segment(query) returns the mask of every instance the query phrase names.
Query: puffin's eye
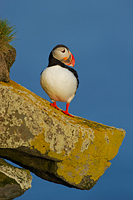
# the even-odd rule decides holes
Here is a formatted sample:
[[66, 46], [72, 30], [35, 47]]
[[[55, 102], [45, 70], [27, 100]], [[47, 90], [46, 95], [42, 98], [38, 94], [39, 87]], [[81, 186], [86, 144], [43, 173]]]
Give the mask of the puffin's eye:
[[60, 52], [65, 53], [65, 49]]

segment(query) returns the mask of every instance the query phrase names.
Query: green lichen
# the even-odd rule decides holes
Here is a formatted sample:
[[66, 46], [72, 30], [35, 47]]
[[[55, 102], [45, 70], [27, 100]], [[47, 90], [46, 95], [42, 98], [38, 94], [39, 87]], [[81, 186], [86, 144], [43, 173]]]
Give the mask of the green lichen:
[[9, 184], [10, 185], [17, 184], [15, 180], [6, 176], [6, 175], [0, 172], [0, 188], [2, 188], [7, 185]]

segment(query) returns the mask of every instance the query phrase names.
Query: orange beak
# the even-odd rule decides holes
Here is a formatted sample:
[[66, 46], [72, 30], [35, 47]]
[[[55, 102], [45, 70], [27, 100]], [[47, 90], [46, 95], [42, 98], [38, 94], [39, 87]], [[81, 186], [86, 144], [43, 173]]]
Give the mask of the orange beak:
[[[75, 59], [73, 55], [72, 54], [71, 52], [70, 55], [71, 53], [71, 58], [69, 63], [67, 63], [65, 64], [73, 67], [74, 67], [75, 63]], [[62, 58], [67, 62], [67, 60], [68, 62], [67, 57]]]
[[71, 54], [72, 55], [72, 59], [71, 64], [72, 62], [72, 67], [74, 67], [75, 63], [75, 59], [73, 55]]

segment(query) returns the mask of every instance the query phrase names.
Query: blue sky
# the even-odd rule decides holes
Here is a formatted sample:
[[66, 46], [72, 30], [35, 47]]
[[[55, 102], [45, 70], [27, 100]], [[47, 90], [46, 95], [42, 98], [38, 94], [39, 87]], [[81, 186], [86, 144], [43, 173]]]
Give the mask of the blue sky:
[[[32, 188], [19, 198], [19, 200], [31, 199], [63, 200], [79, 200], [83, 199], [90, 200], [113, 200], [118, 200], [133, 199], [132, 181], [133, 173], [132, 167], [133, 163], [132, 155], [133, 153], [133, 147], [132, 143], [133, 139], [132, 127], [133, 113], [133, 1], [129, 0], [108, 0], [95, 1], [83, 0], [69, 0], [65, 1], [57, 0], [46, 1], [42, 0], [25, 0], [21, 1], [15, 0], [10, 1], [6, 0], [1, 0], [0, 15], [3, 19], [7, 18], [12, 24], [16, 26], [17, 34], [17, 40], [12, 43], [15, 46], [17, 53], [16, 61], [11, 69], [11, 79], [29, 89], [38, 95], [50, 101], [49, 97], [45, 94], [40, 85], [40, 72], [48, 65], [48, 55], [54, 46], [61, 43], [69, 47], [74, 56], [76, 61], [75, 68], [79, 74], [80, 84], [77, 93], [70, 106], [70, 113], [101, 123], [112, 126], [125, 129], [127, 133], [122, 145], [117, 156], [112, 161], [112, 165], [105, 173], [91, 190], [87, 191], [82, 191], [75, 189], [71, 189], [64, 186], [48, 182], [33, 175]], [[58, 103], [59, 107], [65, 109], [65, 103]]]

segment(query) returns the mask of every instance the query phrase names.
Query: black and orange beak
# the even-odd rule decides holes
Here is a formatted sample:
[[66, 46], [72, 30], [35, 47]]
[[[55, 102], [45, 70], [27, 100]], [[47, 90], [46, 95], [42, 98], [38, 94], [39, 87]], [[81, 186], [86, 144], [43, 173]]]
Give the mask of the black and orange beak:
[[70, 53], [69, 57], [65, 57], [63, 58], [64, 62], [66, 65], [74, 67], [75, 63], [75, 59], [72, 53], [70, 51]]

